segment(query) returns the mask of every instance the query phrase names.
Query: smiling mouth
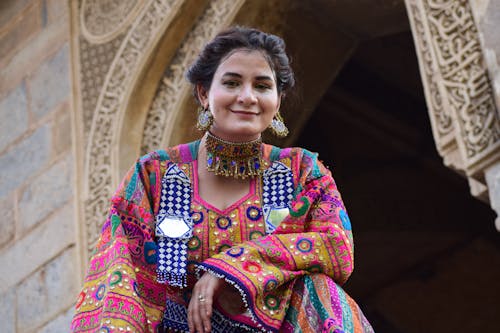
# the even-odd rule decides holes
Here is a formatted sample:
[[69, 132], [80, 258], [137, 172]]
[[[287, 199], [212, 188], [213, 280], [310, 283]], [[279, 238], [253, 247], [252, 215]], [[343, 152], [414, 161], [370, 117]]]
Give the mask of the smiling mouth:
[[237, 110], [231, 110], [231, 112], [239, 114], [250, 115], [258, 115], [258, 113], [249, 111]]

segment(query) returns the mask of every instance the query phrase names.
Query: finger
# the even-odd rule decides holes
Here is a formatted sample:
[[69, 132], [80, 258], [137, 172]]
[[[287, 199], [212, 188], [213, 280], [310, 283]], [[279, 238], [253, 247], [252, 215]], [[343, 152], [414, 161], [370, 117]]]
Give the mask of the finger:
[[192, 320], [194, 325], [195, 331], [195, 332], [202, 333], [204, 332], [202, 318], [201, 320], [200, 313], [200, 308], [198, 299], [193, 299], [193, 305]]
[[201, 320], [199, 316], [199, 308], [198, 299], [195, 295], [199, 294], [194, 290], [193, 291], [188, 310], [188, 325], [191, 325], [192, 329], [191, 333], [199, 332], [203, 333], [203, 329]]
[[206, 317], [210, 318], [212, 315], [213, 303], [214, 289], [212, 288], [208, 288], [206, 292], [205, 301], [206, 302], [203, 302], [204, 307], [203, 311], [204, 310], [205, 317]]
[[201, 312], [200, 305], [199, 296], [204, 295], [202, 290], [203, 288], [203, 283], [200, 279], [195, 285], [192, 292], [190, 302], [191, 307], [192, 311], [191, 314], [191, 318], [194, 328], [195, 333], [204, 333], [203, 324], [202, 319], [200, 315], [200, 310]]
[[205, 321], [204, 315], [206, 311], [205, 310], [205, 306], [204, 304], [205, 300], [200, 300], [200, 295], [203, 295], [203, 298], [205, 298], [204, 294], [201, 290], [200, 292], [196, 294], [196, 296], [192, 298], [192, 301], [194, 305], [193, 308], [193, 319], [195, 323], [196, 330], [201, 333], [206, 332]]
[[214, 295], [216, 289], [219, 282], [219, 279], [212, 276], [208, 280], [207, 287], [205, 290], [205, 302], [201, 303], [203, 304], [201, 314], [204, 326], [207, 331], [211, 331], [211, 317], [213, 313], [213, 309]]
[[191, 301], [188, 308], [188, 318], [187, 316], [189, 331], [191, 333], [195, 333], [194, 328], [194, 326], [192, 318], [192, 306]]
[[200, 316], [205, 332], [210, 332], [211, 330], [211, 321], [210, 323], [211, 316], [207, 314], [209, 313], [207, 310], [209, 302], [208, 303], [209, 298], [207, 297], [206, 296], [206, 300], [200, 304]]

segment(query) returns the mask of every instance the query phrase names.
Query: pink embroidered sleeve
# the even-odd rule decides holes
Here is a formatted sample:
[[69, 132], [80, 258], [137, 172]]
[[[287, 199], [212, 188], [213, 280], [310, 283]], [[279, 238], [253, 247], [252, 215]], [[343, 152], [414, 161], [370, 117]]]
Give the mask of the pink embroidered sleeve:
[[93, 254], [90, 261], [82, 290], [78, 297], [75, 314], [71, 324], [71, 332], [116, 332], [121, 331], [154, 332], [155, 327], [161, 319], [165, 304], [165, 288], [156, 282], [156, 259], [153, 224], [154, 220], [150, 198], [150, 192], [156, 188], [155, 180], [159, 170], [155, 163], [139, 161], [127, 174], [112, 199], [110, 211]]

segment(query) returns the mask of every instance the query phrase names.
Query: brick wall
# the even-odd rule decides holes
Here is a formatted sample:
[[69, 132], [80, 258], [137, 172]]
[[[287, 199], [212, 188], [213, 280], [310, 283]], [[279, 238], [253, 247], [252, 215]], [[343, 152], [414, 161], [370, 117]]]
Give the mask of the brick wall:
[[59, 0], [1, 0], [0, 5], [0, 215], [0, 324], [2, 333], [23, 332], [67, 332], [74, 301], [79, 289], [75, 226], [74, 183], [74, 162], [72, 150], [71, 115], [71, 97], [69, 1]]

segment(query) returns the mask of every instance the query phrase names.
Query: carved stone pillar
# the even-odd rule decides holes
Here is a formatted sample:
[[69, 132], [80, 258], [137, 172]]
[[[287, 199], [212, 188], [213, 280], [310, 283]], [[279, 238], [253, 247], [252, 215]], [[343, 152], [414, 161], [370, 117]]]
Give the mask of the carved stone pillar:
[[[485, 62], [488, 68], [490, 77], [495, 95], [497, 110], [500, 106], [500, 59], [498, 55], [500, 54], [500, 45], [498, 37], [498, 27], [500, 23], [500, 1], [496, 0], [470, 0], [471, 5], [479, 32], [485, 58]], [[489, 196], [492, 208], [496, 210], [497, 214], [500, 215], [500, 161], [497, 161], [494, 165], [486, 169], [485, 174], [489, 192]], [[496, 218], [496, 227], [500, 232], [500, 217]]]
[[446, 165], [454, 169], [468, 178], [472, 194], [485, 201], [494, 198], [488, 196], [488, 189], [485, 177], [485, 170], [500, 161], [500, 120], [493, 91], [484, 60], [483, 50], [469, 0], [405, 0], [414, 38], [430, 118], [437, 148]]

